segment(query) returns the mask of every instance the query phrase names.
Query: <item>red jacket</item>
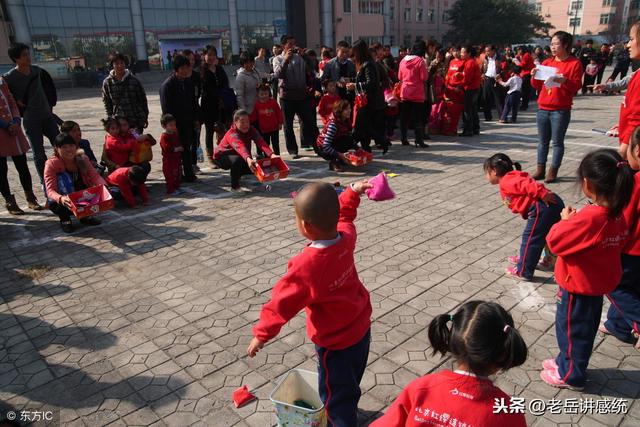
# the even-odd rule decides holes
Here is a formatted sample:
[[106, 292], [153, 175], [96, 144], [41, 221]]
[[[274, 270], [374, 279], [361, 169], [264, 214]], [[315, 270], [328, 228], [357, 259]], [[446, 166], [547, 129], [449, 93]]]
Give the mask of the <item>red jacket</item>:
[[272, 97], [266, 102], [257, 101], [255, 105], [250, 119], [252, 123], [258, 122], [258, 128], [261, 133], [269, 133], [278, 131], [280, 126], [284, 124], [284, 118], [283, 113], [279, 105]]
[[623, 253], [635, 256], [640, 256], [640, 173], [636, 172], [634, 176], [634, 184], [632, 196], [629, 203], [624, 209], [623, 214], [629, 228], [629, 238], [624, 246]]
[[526, 219], [530, 208], [532, 204], [546, 196], [550, 192], [544, 185], [537, 183], [528, 173], [521, 171], [510, 171], [501, 178], [499, 184], [500, 194], [506, 206], [514, 213], [519, 214]]
[[234, 124], [227, 132], [219, 144], [215, 149], [213, 156], [213, 160], [218, 159], [225, 155], [234, 154], [240, 155], [245, 160], [249, 157], [251, 157], [251, 142], [254, 141], [259, 148], [268, 156], [272, 156], [273, 152], [264, 140], [258, 131], [252, 126], [247, 133], [243, 133], [238, 130]]
[[359, 195], [349, 188], [340, 195], [340, 213], [338, 229], [341, 238], [337, 243], [325, 248], [305, 247], [302, 252], [289, 261], [287, 271], [273, 288], [271, 300], [264, 305], [260, 314], [260, 319], [253, 329], [254, 336], [262, 342], [267, 342], [277, 335], [282, 327], [302, 309], [306, 311], [307, 334], [316, 345], [333, 350], [344, 349], [360, 341], [369, 329], [372, 310], [369, 293], [358, 277], [354, 261], [354, 253], [357, 234], [353, 223], [360, 200]]
[[618, 127], [620, 144], [628, 144], [632, 133], [635, 128], [640, 125], [640, 73], [635, 73], [632, 77], [626, 92], [622, 99], [620, 111]]
[[475, 90], [480, 88], [481, 84], [481, 73], [480, 68], [478, 64], [474, 58], [470, 58], [464, 62], [463, 68], [464, 80], [463, 86], [465, 90]]
[[526, 422], [524, 414], [512, 413], [493, 413], [493, 408], [497, 401], [508, 409], [510, 404], [510, 397], [489, 380], [445, 370], [421, 377], [413, 381], [403, 390], [384, 415], [373, 422], [370, 427], [421, 427], [434, 426], [449, 427], [453, 426], [494, 427], [526, 427]]
[[399, 65], [398, 78], [401, 82], [401, 101], [424, 102], [425, 98], [425, 82], [429, 76], [426, 64], [423, 57], [412, 55], [408, 55], [403, 58]]
[[163, 132], [160, 138], [160, 144], [162, 152], [163, 158], [177, 159], [181, 158], [181, 152], [176, 152], [175, 149], [182, 146], [177, 132], [172, 134], [167, 133]]
[[333, 107], [335, 103], [341, 99], [339, 95], [335, 94], [327, 94], [329, 93], [323, 95], [318, 105], [317, 109], [320, 116], [322, 120], [324, 126], [326, 126], [328, 122], [331, 118], [333, 113]]
[[536, 67], [535, 66], [533, 59], [529, 53], [525, 53], [522, 57], [519, 58], [520, 62], [521, 72], [519, 76], [524, 77], [531, 74], [531, 70]]
[[119, 166], [123, 166], [129, 163], [129, 153], [133, 150], [133, 146], [136, 142], [135, 138], [131, 135], [124, 137], [119, 136], [117, 137], [107, 134], [105, 137], [104, 151], [109, 160], [113, 162]]
[[539, 92], [538, 103], [539, 109], [552, 111], [557, 110], [566, 110], [571, 109], [574, 97], [582, 86], [583, 68], [581, 62], [573, 56], [569, 56], [566, 60], [562, 61], [556, 60], [555, 57], [545, 60], [542, 65], [556, 68], [558, 74], [562, 74], [567, 80], [559, 87], [551, 88], [546, 88], [543, 81], [532, 78], [531, 83], [532, 87]]
[[546, 239], [551, 251], [558, 256], [555, 268], [555, 280], [563, 288], [572, 293], [597, 296], [607, 294], [617, 287], [622, 275], [621, 258], [622, 249], [628, 237], [629, 229], [623, 216], [613, 220], [608, 217], [608, 208], [592, 205], [588, 205], [582, 209], [574, 216], [568, 220], [562, 220], [553, 225]]
[[[131, 207], [135, 207], [136, 205], [132, 190], [132, 185], [128, 177], [129, 167], [122, 167], [117, 169], [108, 176], [106, 181], [110, 185], [118, 187], [122, 196], [127, 204]], [[137, 186], [140, 197], [144, 203], [148, 203], [149, 199], [147, 190], [145, 184], [143, 183]]]

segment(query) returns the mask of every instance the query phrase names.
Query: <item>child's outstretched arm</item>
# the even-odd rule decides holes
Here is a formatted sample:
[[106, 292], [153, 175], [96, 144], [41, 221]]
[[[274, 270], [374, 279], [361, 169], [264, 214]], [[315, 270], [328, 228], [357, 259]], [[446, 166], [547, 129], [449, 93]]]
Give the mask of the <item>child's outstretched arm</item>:
[[340, 206], [339, 223], [353, 223], [357, 215], [357, 209], [360, 203], [360, 196], [368, 189], [373, 187], [366, 179], [352, 184], [341, 194], [339, 198]]

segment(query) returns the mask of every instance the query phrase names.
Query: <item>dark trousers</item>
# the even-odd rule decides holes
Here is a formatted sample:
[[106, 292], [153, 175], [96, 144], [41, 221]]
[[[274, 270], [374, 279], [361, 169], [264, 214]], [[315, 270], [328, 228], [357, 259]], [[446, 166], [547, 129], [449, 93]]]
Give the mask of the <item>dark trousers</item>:
[[[24, 191], [29, 192], [33, 191], [31, 174], [28, 167], [26, 154], [11, 157], [15, 167], [19, 175], [19, 178]], [[11, 196], [11, 192], [8, 179], [8, 170], [7, 157], [0, 157], [0, 194], [6, 199]]]
[[511, 117], [513, 122], [516, 122], [517, 120], [518, 111], [520, 107], [520, 102], [521, 94], [520, 90], [507, 94], [505, 105], [502, 111], [501, 120], [506, 121], [509, 114], [511, 111]]
[[408, 101], [402, 101], [400, 105], [401, 136], [402, 141], [407, 141], [407, 132], [411, 124], [414, 128], [415, 140], [417, 144], [424, 142], [424, 126], [426, 118], [424, 108], [424, 103]]
[[67, 208], [63, 205], [53, 201], [49, 198], [48, 203], [49, 209], [56, 215], [57, 215], [62, 222], [66, 222], [71, 220], [72, 212]]
[[387, 137], [393, 137], [396, 126], [397, 115], [386, 115], [385, 118], [385, 132]]
[[182, 157], [182, 162], [183, 174], [186, 182], [192, 181], [196, 179], [192, 166], [192, 150], [194, 127], [193, 122], [177, 122], [177, 128], [181, 144], [183, 148]]
[[[388, 142], [384, 134], [384, 109], [374, 110], [368, 104], [362, 108], [358, 109], [353, 134], [354, 140], [359, 143], [363, 149], [370, 152], [371, 150], [370, 145], [372, 138], [377, 146], [383, 147], [387, 146]], [[421, 111], [423, 107], [423, 103], [419, 103]]]
[[266, 143], [271, 147], [273, 151], [276, 155], [280, 155], [279, 136], [279, 131], [275, 131], [266, 133], [261, 133], [262, 136]]
[[500, 115], [503, 110], [503, 99], [500, 95], [500, 85], [497, 86], [494, 78], [485, 77], [482, 88], [483, 94], [483, 111], [485, 120], [489, 121], [493, 119], [492, 112], [492, 108], [495, 108], [499, 115]]
[[596, 84], [601, 84], [603, 77], [604, 71], [606, 67], [607, 66], [602, 66], [604, 67], [599, 68], [596, 81], [598, 83]]
[[611, 334], [620, 340], [627, 343], [635, 344], [636, 340], [631, 331], [640, 332], [640, 256], [635, 256], [626, 254], [622, 254], [621, 263], [622, 261], [623, 275], [621, 281], [615, 290], [608, 294], [607, 296], [611, 303], [607, 316], [605, 326]]
[[371, 334], [368, 330], [364, 337], [357, 343], [350, 347], [340, 350], [330, 350], [316, 345], [316, 351], [318, 356], [319, 390], [320, 396], [325, 406], [329, 427], [349, 427], [358, 425], [357, 420], [357, 408], [361, 393], [359, 385], [366, 368], [371, 338]]
[[199, 127], [194, 129], [192, 133], [191, 146], [191, 159], [192, 165], [197, 165], [197, 150], [200, 145], [200, 132], [201, 128]]
[[523, 110], [527, 110], [531, 96], [531, 75], [526, 75], [522, 77], [522, 85], [521, 94], [522, 98], [520, 108]]
[[603, 296], [589, 296], [572, 293], [560, 287], [558, 292], [559, 300], [556, 313], [555, 330], [560, 352], [556, 359], [560, 378], [568, 384], [578, 387], [584, 386], [586, 381], [586, 371], [592, 351], [600, 320], [602, 310]]
[[[517, 269], [519, 275], [529, 280], [533, 277], [535, 269], [545, 246], [546, 237], [551, 227], [560, 220], [560, 214], [564, 206], [563, 202], [556, 194], [557, 203], [547, 206], [543, 201], [538, 201], [531, 206], [528, 213], [527, 223], [523, 232]], [[517, 103], [514, 108], [517, 110]]]
[[464, 125], [463, 132], [468, 134], [479, 133], [480, 129], [477, 105], [477, 100], [479, 93], [479, 89], [472, 90], [464, 90], [464, 102], [463, 121]]
[[587, 91], [591, 93], [593, 92], [593, 88], [589, 88], [588, 86], [595, 85], [596, 75], [589, 75], [585, 73], [584, 75], [582, 89], [582, 94], [588, 93], [587, 92]]
[[615, 67], [609, 79], [609, 80], [614, 81], [619, 74], [621, 79], [625, 78], [628, 72], [628, 66], [625, 68], [621, 68]]
[[59, 133], [59, 129], [54, 116], [52, 114], [48, 116], [42, 116], [31, 113], [24, 116], [23, 123], [24, 131], [31, 147], [37, 172], [40, 178], [41, 183], [44, 183], [44, 171], [45, 163], [47, 159], [44, 147], [44, 136], [46, 136], [52, 144], [55, 138]]
[[226, 170], [230, 170], [231, 184], [233, 188], [238, 188], [240, 185], [240, 180], [241, 176], [253, 174], [246, 162], [241, 156], [237, 155], [225, 155], [213, 161], [215, 164], [222, 169]]
[[[346, 135], [336, 139], [330, 144], [334, 150], [340, 153], [344, 153], [354, 148], [354, 143], [352, 135]], [[337, 160], [337, 156], [333, 156], [326, 152], [321, 147], [318, 154], [324, 159], [329, 161], [333, 161]]]
[[315, 136], [317, 128], [315, 111], [310, 101], [306, 99], [304, 100], [287, 100], [281, 98], [281, 105], [284, 116], [284, 129], [286, 146], [289, 154], [294, 155], [298, 153], [298, 147], [293, 127], [293, 122], [295, 115], [299, 118], [301, 130], [303, 132], [304, 142], [309, 147], [315, 140]]

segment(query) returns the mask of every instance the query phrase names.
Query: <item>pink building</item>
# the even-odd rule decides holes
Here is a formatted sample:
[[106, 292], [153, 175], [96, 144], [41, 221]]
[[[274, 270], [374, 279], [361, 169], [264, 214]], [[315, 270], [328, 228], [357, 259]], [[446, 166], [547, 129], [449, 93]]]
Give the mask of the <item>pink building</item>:
[[444, 35], [449, 29], [447, 12], [455, 2], [455, 0], [389, 0], [390, 4], [389, 17], [390, 24], [389, 28], [390, 44], [395, 45], [403, 45], [409, 47], [418, 37], [427, 40], [431, 38], [442, 41]]

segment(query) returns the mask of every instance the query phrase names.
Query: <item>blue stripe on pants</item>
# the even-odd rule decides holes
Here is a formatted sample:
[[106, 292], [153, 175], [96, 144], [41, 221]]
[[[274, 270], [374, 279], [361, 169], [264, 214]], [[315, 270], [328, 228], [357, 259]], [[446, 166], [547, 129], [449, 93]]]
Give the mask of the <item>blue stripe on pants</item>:
[[560, 299], [557, 305], [555, 326], [557, 340], [560, 352], [556, 359], [560, 377], [566, 383], [576, 387], [584, 387], [586, 380], [586, 371], [591, 354], [602, 311], [603, 296], [591, 296], [575, 294], [560, 287], [559, 292]]
[[631, 331], [640, 332], [639, 326], [640, 320], [640, 256], [635, 256], [626, 254], [622, 254], [621, 260], [623, 271], [622, 279], [616, 289], [607, 295], [611, 303], [605, 324], [610, 333], [620, 340], [627, 343], [635, 344], [636, 340]]
[[528, 280], [532, 278], [537, 265], [545, 245], [546, 237], [551, 227], [560, 220], [560, 214], [564, 206], [563, 201], [556, 195], [557, 203], [547, 206], [543, 201], [539, 201], [531, 205], [528, 214], [527, 223], [523, 232], [520, 250], [520, 257], [517, 266], [518, 274]]
[[359, 342], [350, 347], [340, 350], [330, 350], [322, 347], [316, 346], [319, 364], [318, 370], [319, 376], [319, 392], [327, 413], [328, 426], [339, 427], [349, 427], [357, 425], [357, 408], [361, 393], [359, 385], [364, 373], [367, 363], [371, 338], [370, 329]]

